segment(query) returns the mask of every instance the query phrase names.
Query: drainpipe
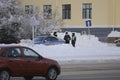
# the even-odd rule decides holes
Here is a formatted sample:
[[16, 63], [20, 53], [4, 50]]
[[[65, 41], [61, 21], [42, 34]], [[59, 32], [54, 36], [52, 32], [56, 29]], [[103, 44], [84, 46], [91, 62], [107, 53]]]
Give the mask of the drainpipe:
[[116, 0], [112, 0], [113, 2], [113, 30], [114, 32], [115, 22], [115, 2], [114, 1]]

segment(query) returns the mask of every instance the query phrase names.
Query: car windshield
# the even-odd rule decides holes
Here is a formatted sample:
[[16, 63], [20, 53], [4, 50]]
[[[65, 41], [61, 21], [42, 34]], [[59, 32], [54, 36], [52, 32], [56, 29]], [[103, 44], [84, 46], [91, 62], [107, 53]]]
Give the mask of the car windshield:
[[35, 38], [35, 41], [43, 41], [45, 38], [46, 37], [43, 36]]

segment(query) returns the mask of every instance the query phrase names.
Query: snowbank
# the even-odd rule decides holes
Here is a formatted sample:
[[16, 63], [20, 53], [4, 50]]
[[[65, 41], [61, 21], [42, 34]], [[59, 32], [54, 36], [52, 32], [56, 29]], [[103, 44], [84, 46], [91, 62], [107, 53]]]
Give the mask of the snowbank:
[[[94, 35], [82, 35], [79, 33], [75, 33], [76, 35], [77, 40], [76, 43], [77, 46], [88, 45], [101, 45], [102, 44], [103, 46], [103, 43], [100, 42], [98, 38], [99, 37], [97, 37]], [[59, 37], [62, 39], [64, 38], [65, 33], [59, 33], [58, 36]], [[71, 36], [72, 36], [72, 33], [70, 32], [67, 33]]]
[[[93, 35], [87, 36], [89, 35], [82, 35], [78, 33], [76, 33], [77, 39], [77, 43], [75, 48], [70, 44], [53, 45], [45, 46], [47, 45], [32, 44], [32, 41], [30, 40], [22, 40], [20, 44], [9, 44], [12, 45], [20, 45], [29, 47], [33, 49], [39, 53], [41, 55], [48, 58], [54, 59], [60, 62], [66, 62], [70, 61], [68, 62], [81, 61], [92, 61], [92, 60], [96, 61], [113, 60], [119, 60], [120, 58], [120, 47], [117, 47], [113, 45], [109, 45], [106, 43], [99, 42], [98, 38]], [[61, 33], [57, 36], [61, 38], [63, 38], [64, 37], [64, 33]], [[4, 45], [6, 44], [2, 44], [0, 45]], [[69, 33], [70, 35], [72, 34], [70, 33]]]
[[108, 36], [109, 37], [120, 37], [120, 32], [116, 31], [112, 31]]
[[[48, 58], [55, 59], [55, 60], [64, 62], [67, 61], [75, 61], [88, 60], [86, 61], [97, 60], [99, 61], [104, 60], [110, 60], [115, 59], [113, 60], [120, 59], [120, 48], [113, 45], [109, 45], [105, 43], [99, 42], [98, 38], [93, 35], [87, 36], [89, 35], [82, 35], [78, 33], [76, 33], [77, 39], [77, 43], [75, 48], [70, 44], [53, 45], [48, 45], [50, 46], [35, 44], [25, 43], [25, 40], [24, 43], [20, 43], [20, 45], [28, 46], [29, 47], [37, 51], [41, 55]], [[62, 38], [64, 37], [64, 33], [59, 33], [58, 37]], [[69, 33], [70, 35], [72, 34], [70, 33]]]

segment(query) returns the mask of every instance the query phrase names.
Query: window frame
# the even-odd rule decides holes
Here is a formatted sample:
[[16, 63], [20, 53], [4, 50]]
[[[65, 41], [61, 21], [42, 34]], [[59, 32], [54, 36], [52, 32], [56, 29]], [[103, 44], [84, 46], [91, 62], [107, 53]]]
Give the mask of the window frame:
[[25, 5], [25, 13], [28, 14], [33, 14], [34, 12], [34, 6], [32, 5]]
[[82, 19], [92, 19], [92, 3], [83, 3], [82, 6]]
[[43, 5], [43, 15], [44, 19], [52, 19], [52, 5]]
[[63, 4], [62, 7], [62, 19], [71, 19], [71, 4]]

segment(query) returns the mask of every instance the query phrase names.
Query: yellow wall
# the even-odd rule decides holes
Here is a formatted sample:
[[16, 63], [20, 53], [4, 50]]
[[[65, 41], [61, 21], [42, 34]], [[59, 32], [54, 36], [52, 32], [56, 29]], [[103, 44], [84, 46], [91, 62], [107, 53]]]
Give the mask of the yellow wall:
[[41, 13], [42, 9], [42, 6], [46, 4], [46, 5], [50, 4], [48, 5], [52, 5], [53, 12], [56, 9], [59, 11], [57, 12], [61, 14], [61, 18], [62, 16], [62, 4], [71, 4], [71, 19], [64, 20], [65, 26], [76, 26], [85, 27], [85, 21], [87, 20], [83, 19], [82, 18], [82, 3], [92, 3], [92, 17], [91, 22], [92, 20], [92, 26], [95, 27], [102, 27], [106, 26], [108, 27], [114, 25], [120, 25], [120, 8], [119, 10], [120, 4], [119, 6], [120, 0], [20, 0], [23, 6], [26, 5], [32, 5], [36, 6], [39, 10]]
[[119, 27], [120, 23], [120, 0], [116, 0], [115, 8], [116, 6], [115, 11], [116, 12], [115, 15], [116, 13], [115, 18], [115, 25], [118, 25]]

